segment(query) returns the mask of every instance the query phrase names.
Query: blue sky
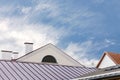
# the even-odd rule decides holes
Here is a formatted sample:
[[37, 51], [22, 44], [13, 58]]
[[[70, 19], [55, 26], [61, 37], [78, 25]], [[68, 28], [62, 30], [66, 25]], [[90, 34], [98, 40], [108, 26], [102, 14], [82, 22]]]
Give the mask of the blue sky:
[[24, 50], [24, 42], [34, 42], [35, 44], [35, 48], [39, 47], [48, 43], [52, 43], [54, 44], [63, 50], [68, 54], [72, 56], [78, 60], [83, 63], [88, 61], [88, 63], [84, 65], [89, 65], [92, 63], [96, 63], [99, 59], [105, 50], [106, 51], [110, 51], [120, 53], [120, 26], [120, 1], [118, 0], [0, 0], [0, 35], [1, 33], [0, 40], [0, 45], [1, 43], [0, 49], [7, 49], [15, 51], [19, 51], [22, 54]]

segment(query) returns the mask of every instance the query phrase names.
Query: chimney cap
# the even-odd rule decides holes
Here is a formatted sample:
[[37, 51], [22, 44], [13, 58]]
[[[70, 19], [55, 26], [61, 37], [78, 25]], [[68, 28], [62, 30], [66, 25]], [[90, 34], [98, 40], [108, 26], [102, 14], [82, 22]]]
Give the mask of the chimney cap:
[[13, 52], [13, 54], [18, 54], [18, 52]]
[[23, 43], [26, 44], [32, 44], [34, 43], [28, 42]]
[[7, 52], [12, 53], [12, 51], [5, 50], [1, 50], [1, 52]]

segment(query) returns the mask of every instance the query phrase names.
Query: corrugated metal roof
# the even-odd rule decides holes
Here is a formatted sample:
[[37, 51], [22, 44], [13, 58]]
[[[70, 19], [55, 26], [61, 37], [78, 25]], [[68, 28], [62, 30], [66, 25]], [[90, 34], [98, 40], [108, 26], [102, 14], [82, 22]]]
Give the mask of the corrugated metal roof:
[[67, 80], [76, 78], [82, 76], [84, 74], [96, 71], [96, 69], [94, 68], [80, 67], [76, 66], [78, 67], [72, 66], [59, 65], [49, 64], [42, 64], [38, 63], [40, 64], [36, 63], [24, 62], [8, 61], [2, 60], [0, 62], [0, 80]]

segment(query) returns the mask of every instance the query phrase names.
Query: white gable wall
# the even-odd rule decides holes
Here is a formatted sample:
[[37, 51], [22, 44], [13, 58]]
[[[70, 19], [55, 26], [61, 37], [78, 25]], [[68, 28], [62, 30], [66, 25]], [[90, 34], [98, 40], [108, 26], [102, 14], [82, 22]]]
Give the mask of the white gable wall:
[[98, 68], [103, 68], [113, 66], [117, 65], [111, 60], [111, 58], [107, 55], [106, 54]]
[[23, 57], [23, 58], [18, 59], [18, 61], [34, 62], [41, 63], [42, 59], [46, 56], [48, 55], [52, 55], [57, 61], [58, 64], [64, 65], [77, 66], [81, 66], [81, 64], [76, 61], [64, 53], [60, 50], [58, 49], [54, 46], [50, 44], [42, 48], [35, 51], [28, 55]]

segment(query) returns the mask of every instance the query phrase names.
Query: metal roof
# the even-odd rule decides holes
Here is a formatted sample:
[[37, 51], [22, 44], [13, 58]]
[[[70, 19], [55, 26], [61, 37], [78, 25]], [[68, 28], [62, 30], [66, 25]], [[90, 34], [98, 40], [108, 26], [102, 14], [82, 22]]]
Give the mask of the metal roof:
[[81, 67], [77, 66], [69, 66], [63, 65], [47, 64], [34, 63], [28, 62], [24, 62], [10, 61], [0, 60], [0, 80], [67, 80], [77, 78], [83, 75], [84, 74], [96, 71], [96, 68]]
[[83, 80], [94, 80], [101, 79], [99, 80], [113, 77], [115, 77], [119, 76], [120, 78], [120, 65], [115, 65], [117, 66], [113, 66], [105, 68], [99, 69], [94, 72], [92, 72], [88, 74], [82, 75], [84, 76], [76, 79]]

